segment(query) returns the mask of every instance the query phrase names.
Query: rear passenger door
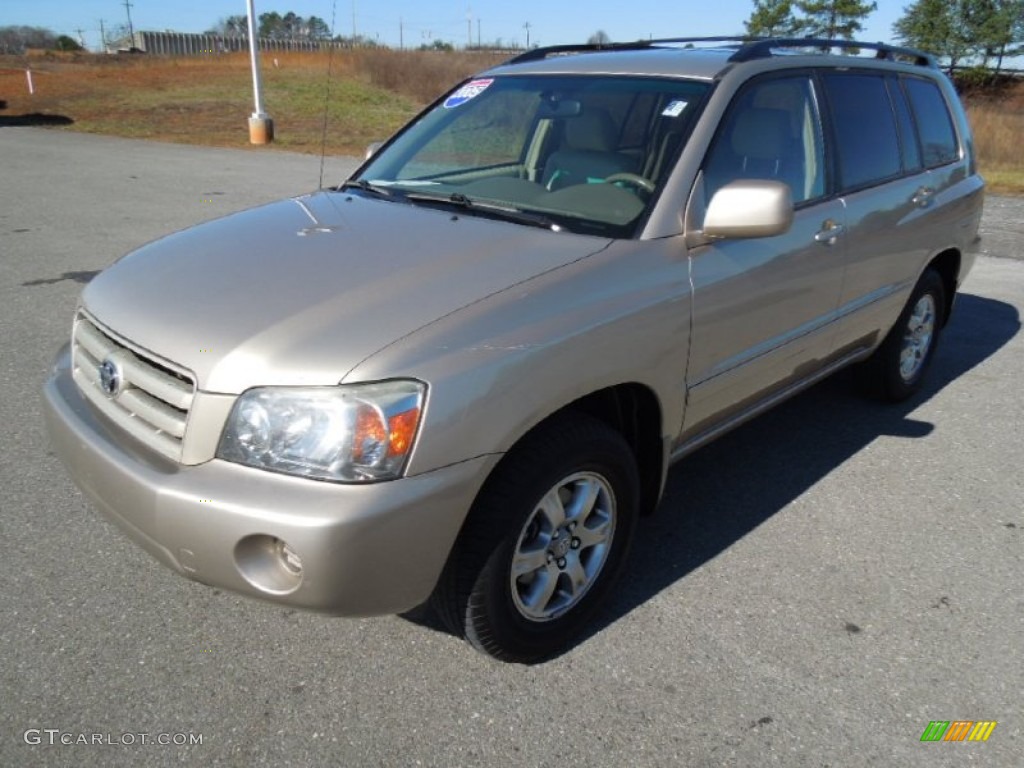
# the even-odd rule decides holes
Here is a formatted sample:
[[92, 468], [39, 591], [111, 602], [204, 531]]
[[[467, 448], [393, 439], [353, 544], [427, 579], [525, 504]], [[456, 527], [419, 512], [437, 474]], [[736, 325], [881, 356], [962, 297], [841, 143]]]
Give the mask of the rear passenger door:
[[[846, 262], [835, 341], [838, 352], [870, 345], [895, 322], [929, 254], [925, 245], [930, 239], [920, 235], [936, 211], [934, 186], [928, 170], [929, 158], [943, 153], [922, 148], [910, 105], [906, 80], [889, 71], [823, 71], [821, 80], [834, 147], [837, 187], [846, 207]], [[915, 78], [910, 90], [930, 86], [942, 100], [933, 83]], [[947, 113], [943, 118], [951, 136], [953, 128]]]
[[812, 74], [790, 73], [755, 79], [736, 94], [703, 163], [705, 204], [725, 183], [741, 179], [773, 179], [790, 185], [796, 210], [791, 230], [779, 236], [748, 239], [723, 239], [690, 250], [693, 289], [693, 326], [687, 379], [689, 394], [683, 437], [684, 441], [745, 410], [822, 366], [830, 351], [843, 271], [843, 202], [827, 194], [825, 149]]

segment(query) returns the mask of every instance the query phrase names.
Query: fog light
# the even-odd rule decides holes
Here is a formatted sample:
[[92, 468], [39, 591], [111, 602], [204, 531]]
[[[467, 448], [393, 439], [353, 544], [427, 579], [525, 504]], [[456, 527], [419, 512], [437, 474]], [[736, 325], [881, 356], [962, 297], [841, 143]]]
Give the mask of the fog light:
[[287, 543], [282, 540], [278, 539], [276, 545], [278, 555], [281, 559], [284, 566], [289, 572], [297, 576], [301, 574], [302, 570], [302, 564], [301, 559]]
[[241, 575], [253, 586], [263, 592], [275, 595], [288, 594], [298, 589], [303, 580], [303, 568], [301, 558], [286, 542], [279, 538], [264, 534], [256, 534], [244, 538], [237, 543], [234, 554], [237, 568]]

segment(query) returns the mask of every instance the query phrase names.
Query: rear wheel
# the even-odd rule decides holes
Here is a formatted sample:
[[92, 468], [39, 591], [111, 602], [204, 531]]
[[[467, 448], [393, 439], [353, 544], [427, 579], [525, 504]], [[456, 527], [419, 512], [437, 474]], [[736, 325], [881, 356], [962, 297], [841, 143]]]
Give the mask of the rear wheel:
[[863, 373], [867, 387], [875, 394], [893, 401], [904, 400], [918, 391], [931, 364], [944, 321], [945, 301], [945, 289], [941, 276], [929, 268], [921, 277], [901, 315], [882, 344], [865, 364]]
[[483, 652], [505, 661], [537, 662], [565, 649], [578, 636], [623, 567], [636, 524], [639, 482], [634, 455], [621, 435], [602, 422], [583, 414], [560, 417], [524, 439], [496, 469], [476, 501], [433, 597], [434, 608], [449, 627]]

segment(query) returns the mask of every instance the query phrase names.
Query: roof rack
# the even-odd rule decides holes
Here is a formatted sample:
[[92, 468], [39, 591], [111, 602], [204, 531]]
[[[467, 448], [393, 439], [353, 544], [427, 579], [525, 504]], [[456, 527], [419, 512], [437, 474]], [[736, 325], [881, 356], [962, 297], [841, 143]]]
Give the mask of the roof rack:
[[522, 63], [531, 61], [542, 60], [551, 56], [573, 53], [625, 50], [643, 50], [670, 44], [715, 43], [745, 43], [762, 38], [726, 36], [714, 36], [712, 37], [692, 37], [662, 38], [620, 43], [613, 42], [603, 43], [569, 44], [535, 48], [518, 55], [506, 62], [508, 64]]
[[745, 61], [772, 56], [775, 49], [784, 48], [816, 48], [826, 52], [834, 48], [856, 50], [875, 50], [876, 58], [890, 60], [909, 59], [918, 65], [937, 68], [937, 63], [931, 55], [915, 49], [894, 46], [883, 43], [873, 43], [857, 41], [816, 38], [748, 38], [748, 42], [744, 45], [731, 57], [731, 61]]
[[604, 43], [568, 44], [534, 48], [513, 57], [505, 62], [505, 64], [516, 64], [545, 59], [549, 57], [562, 54], [617, 50], [641, 50], [651, 47], [650, 41], [639, 41], [634, 43]]
[[531, 49], [508, 60], [507, 65], [542, 60], [552, 56], [577, 53], [631, 50], [643, 50], [670, 45], [704, 43], [729, 43], [738, 50], [729, 58], [735, 62], [772, 57], [779, 48], [815, 48], [826, 52], [835, 48], [851, 50], [875, 50], [876, 58], [889, 60], [908, 59], [917, 65], [937, 68], [937, 63], [931, 55], [918, 50], [879, 43], [816, 38], [781, 38], [738, 36], [716, 36], [712, 37], [690, 37], [662, 38], [623, 43], [594, 43], [558, 45]]

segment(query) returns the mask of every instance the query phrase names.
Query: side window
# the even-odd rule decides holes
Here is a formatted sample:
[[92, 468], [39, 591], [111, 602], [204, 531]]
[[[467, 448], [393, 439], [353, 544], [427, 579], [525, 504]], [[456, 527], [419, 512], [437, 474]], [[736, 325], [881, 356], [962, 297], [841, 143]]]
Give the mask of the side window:
[[955, 161], [958, 157], [957, 141], [948, 107], [938, 86], [933, 82], [917, 78], [905, 78], [904, 81], [916, 121], [921, 141], [925, 166], [931, 167]]
[[914, 125], [904, 92], [895, 78], [888, 78], [887, 82], [894, 107], [899, 131], [899, 137], [904, 171], [910, 173], [920, 170], [922, 166], [921, 152]]
[[827, 96], [835, 139], [840, 185], [845, 190], [867, 186], [900, 175], [902, 171], [902, 159], [893, 109], [883, 76], [866, 73], [847, 73], [827, 72], [822, 78]]
[[708, 201], [722, 185], [740, 179], [769, 179], [785, 182], [791, 187], [794, 203], [798, 204], [821, 196], [824, 192], [824, 159], [817, 111], [812, 86], [807, 76], [759, 80], [738, 94], [728, 111], [704, 163], [705, 188]]

